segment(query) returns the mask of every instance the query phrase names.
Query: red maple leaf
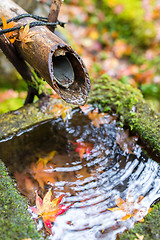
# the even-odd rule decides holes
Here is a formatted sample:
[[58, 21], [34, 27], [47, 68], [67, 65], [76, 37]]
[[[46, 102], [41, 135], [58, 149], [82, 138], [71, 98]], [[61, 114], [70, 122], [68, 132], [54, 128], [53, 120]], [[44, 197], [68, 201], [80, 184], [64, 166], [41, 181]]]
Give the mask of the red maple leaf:
[[43, 200], [42, 200], [40, 196], [36, 193], [36, 207], [30, 207], [30, 208], [36, 215], [37, 213], [39, 218], [42, 217], [46, 230], [51, 234], [52, 234], [51, 227], [52, 227], [51, 223], [54, 222], [57, 216], [65, 212], [72, 204], [71, 204], [67, 206], [60, 204], [64, 195], [61, 195], [60, 197], [52, 199], [52, 194], [51, 189], [52, 189], [51, 187], [44, 197]]

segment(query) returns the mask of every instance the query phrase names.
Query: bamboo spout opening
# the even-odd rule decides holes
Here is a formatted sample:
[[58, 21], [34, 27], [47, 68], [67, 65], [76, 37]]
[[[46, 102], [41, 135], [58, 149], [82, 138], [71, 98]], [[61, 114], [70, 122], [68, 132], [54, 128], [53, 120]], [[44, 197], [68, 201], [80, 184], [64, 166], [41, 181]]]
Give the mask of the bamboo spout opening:
[[52, 60], [53, 58], [53, 70], [56, 82], [63, 87], [68, 88], [74, 81], [74, 73], [71, 62], [69, 60], [66, 56], [67, 55], [61, 56], [57, 56], [56, 58], [53, 54]]
[[59, 44], [59, 45], [54, 46], [50, 52], [49, 57], [49, 69], [50, 77], [52, 82], [52, 86], [55, 90], [66, 102], [79, 105], [84, 105], [87, 99], [90, 88], [90, 84], [89, 77], [88, 73], [84, 64], [79, 56], [70, 46], [66, 45]]

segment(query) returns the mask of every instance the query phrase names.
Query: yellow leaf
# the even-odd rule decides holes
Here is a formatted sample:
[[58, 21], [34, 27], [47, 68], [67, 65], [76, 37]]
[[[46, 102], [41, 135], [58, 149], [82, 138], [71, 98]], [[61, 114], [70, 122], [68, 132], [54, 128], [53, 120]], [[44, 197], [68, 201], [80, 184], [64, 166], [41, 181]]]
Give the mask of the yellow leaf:
[[56, 153], [56, 151], [51, 151], [48, 156], [47, 156], [43, 158], [39, 158], [37, 162], [37, 164], [41, 162], [43, 163], [44, 167], [45, 167], [48, 162], [52, 160]]
[[124, 221], [125, 221], [130, 218], [131, 218], [132, 215], [131, 214], [127, 214], [119, 220]]
[[49, 111], [54, 113], [56, 118], [60, 117], [60, 115], [65, 123], [65, 121], [68, 113], [69, 113], [71, 109], [69, 106], [59, 103], [60, 104], [55, 104], [51, 110], [52, 111]]
[[[14, 43], [17, 37], [18, 33], [15, 31], [10, 31], [12, 32], [5, 33], [5, 35], [11, 43]], [[13, 21], [7, 24], [7, 23], [6, 19], [2, 16], [2, 21], [3, 25], [2, 29], [6, 29], [13, 28], [14, 27], [16, 23], [14, 22]]]
[[18, 40], [21, 41], [22, 47], [23, 48], [24, 48], [25, 44], [32, 42], [33, 42], [33, 39], [30, 38], [32, 37], [37, 34], [34, 32], [30, 32], [29, 24], [31, 23], [28, 23], [25, 27], [21, 27], [19, 31], [19, 32]]

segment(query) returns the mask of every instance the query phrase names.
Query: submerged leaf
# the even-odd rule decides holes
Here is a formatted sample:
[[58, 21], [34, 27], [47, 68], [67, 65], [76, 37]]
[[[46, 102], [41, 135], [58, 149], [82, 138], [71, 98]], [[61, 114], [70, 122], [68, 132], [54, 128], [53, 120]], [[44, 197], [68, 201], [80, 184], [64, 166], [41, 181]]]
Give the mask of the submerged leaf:
[[51, 232], [51, 227], [52, 227], [51, 223], [54, 222], [57, 216], [65, 212], [72, 204], [71, 204], [67, 206], [63, 205], [59, 205], [61, 202], [64, 195], [61, 196], [52, 200], [52, 196], [51, 187], [44, 197], [42, 201], [41, 197], [37, 194], [36, 195], [36, 207], [30, 207], [32, 211], [36, 214], [38, 214], [38, 217], [42, 217], [44, 224], [45, 227], [47, 231]]
[[31, 170], [32, 175], [37, 182], [38, 182], [40, 187], [43, 189], [44, 189], [44, 184], [49, 184], [47, 183], [53, 184], [54, 182], [54, 173], [49, 171], [51, 170], [50, 166], [46, 166], [43, 161], [39, 161], [36, 163], [32, 163], [31, 167], [32, 171]]
[[30, 199], [30, 201], [34, 201], [34, 194], [37, 189], [38, 189], [38, 185], [36, 181], [35, 181], [31, 178], [30, 174], [29, 174], [25, 171], [24, 171], [21, 173], [20, 174], [17, 170], [14, 174], [15, 179], [16, 177], [17, 185], [18, 189], [20, 190], [22, 194], [26, 196], [26, 197]]
[[135, 143], [137, 142], [138, 138], [137, 136], [133, 136], [129, 137], [129, 130], [127, 130], [121, 134], [117, 133], [116, 137], [116, 141], [117, 143], [123, 151], [127, 153], [134, 154], [133, 152], [135, 149], [135, 145], [136, 147]]
[[37, 164], [41, 162], [42, 162], [45, 167], [47, 163], [52, 160], [56, 153], [56, 151], [51, 151], [47, 156], [42, 158], [40, 157], [37, 162]]
[[93, 144], [92, 143], [78, 142], [72, 142], [73, 145], [77, 145], [77, 147], [75, 151], [76, 152], [78, 152], [81, 159], [82, 159], [84, 154], [86, 153], [88, 157], [89, 155], [90, 157], [91, 151], [93, 148]]

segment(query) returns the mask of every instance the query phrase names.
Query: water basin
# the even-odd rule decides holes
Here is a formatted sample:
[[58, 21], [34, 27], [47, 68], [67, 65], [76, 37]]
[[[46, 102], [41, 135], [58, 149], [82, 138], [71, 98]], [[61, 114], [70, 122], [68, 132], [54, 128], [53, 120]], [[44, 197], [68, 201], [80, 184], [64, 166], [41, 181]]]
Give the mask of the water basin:
[[[30, 206], [35, 206], [35, 192], [36, 190], [43, 199], [45, 193], [52, 187], [54, 198], [64, 194], [63, 200], [63, 204], [73, 204], [65, 213], [57, 217], [52, 228], [53, 235], [48, 236], [52, 240], [87, 240], [104, 239], [115, 240], [117, 235], [134, 226], [135, 222], [143, 220], [153, 202], [160, 197], [160, 166], [155, 160], [148, 156], [136, 142], [131, 149], [123, 146], [117, 142], [117, 135], [124, 131], [119, 126], [114, 117], [106, 116], [106, 123], [96, 127], [86, 114], [85, 114], [78, 108], [72, 111], [65, 122], [60, 118], [44, 122], [18, 134], [11, 139], [0, 143], [0, 149], [1, 157], [7, 166], [12, 177], [16, 178], [18, 187], [22, 194], [26, 196]], [[44, 170], [47, 177], [44, 181], [44, 174], [41, 180], [37, 177], [34, 168], [40, 158], [45, 158], [49, 156]], [[43, 224], [41, 219], [37, 219], [37, 228], [45, 235], [43, 229]], [[123, 200], [129, 204], [116, 211], [117, 203], [120, 200], [123, 207]], [[29, 208], [29, 212], [35, 217], [35, 216]]]

